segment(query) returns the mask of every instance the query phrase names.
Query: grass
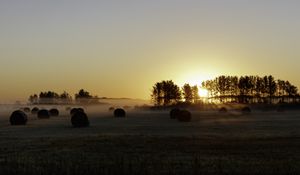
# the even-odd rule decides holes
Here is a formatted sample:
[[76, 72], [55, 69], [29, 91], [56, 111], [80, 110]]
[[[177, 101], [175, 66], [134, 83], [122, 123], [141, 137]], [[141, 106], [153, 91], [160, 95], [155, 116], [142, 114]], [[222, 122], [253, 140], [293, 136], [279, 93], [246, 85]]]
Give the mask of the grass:
[[131, 136], [97, 136], [93, 137], [73, 138], [36, 138], [26, 139], [2, 138], [0, 142], [0, 174], [8, 174], [57, 175], [64, 174], [81, 175], [85, 174], [118, 175], [126, 174], [130, 175], [151, 174], [173, 175], [186, 174], [296, 174], [300, 174], [300, 138], [296, 137], [284, 138], [197, 138], [175, 137]]

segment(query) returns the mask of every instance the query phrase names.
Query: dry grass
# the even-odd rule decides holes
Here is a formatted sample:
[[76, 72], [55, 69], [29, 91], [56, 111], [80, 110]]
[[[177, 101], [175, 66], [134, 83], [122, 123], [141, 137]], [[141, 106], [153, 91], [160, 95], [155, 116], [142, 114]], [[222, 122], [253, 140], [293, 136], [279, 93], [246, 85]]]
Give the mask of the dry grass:
[[86, 109], [90, 117], [91, 126], [87, 128], [72, 128], [67, 110], [59, 117], [46, 120], [38, 120], [35, 115], [30, 115], [27, 126], [10, 126], [7, 119], [10, 115], [0, 117], [0, 174], [29, 174], [36, 175], [41, 174], [45, 175], [74, 174], [105, 174], [109, 175], [136, 174], [240, 174], [300, 174], [300, 115], [298, 111], [281, 113], [254, 111], [249, 115], [245, 115], [237, 111], [229, 111], [225, 114], [221, 114], [217, 111], [192, 111], [193, 115], [192, 121], [188, 123], [182, 123], [170, 119], [168, 111], [128, 111], [128, 117], [120, 119], [114, 118], [112, 113], [107, 111], [107, 107], [102, 111], [93, 111]]
[[53, 138], [27, 139], [16, 140], [12, 139], [2, 140], [1, 146], [0, 165], [1, 173], [8, 174], [82, 174], [180, 174], [282, 174], [298, 174], [300, 171], [300, 154], [299, 150], [300, 142], [300, 138], [280, 138], [258, 139], [253, 138], [243, 139], [225, 139], [203, 138], [169, 137], [129, 136], [96, 136], [87, 138], [57, 139]]

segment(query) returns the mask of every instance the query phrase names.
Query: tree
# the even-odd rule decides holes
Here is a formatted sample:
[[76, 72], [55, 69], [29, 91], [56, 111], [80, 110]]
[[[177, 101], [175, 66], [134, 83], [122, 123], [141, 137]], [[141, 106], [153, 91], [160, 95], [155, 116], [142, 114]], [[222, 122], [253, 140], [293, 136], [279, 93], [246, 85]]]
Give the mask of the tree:
[[200, 97], [199, 96], [199, 90], [197, 85], [193, 85], [195, 86], [192, 86], [192, 93], [193, 99], [193, 103], [197, 103]]
[[165, 81], [158, 82], [153, 86], [152, 91], [152, 95], [151, 93], [152, 100], [154, 103], [154, 104], [158, 106], [163, 105], [165, 106], [179, 102], [181, 99], [181, 94], [180, 89], [172, 80], [169, 80]]
[[37, 104], [39, 99], [37, 94], [33, 94], [35, 95], [30, 95], [29, 99], [28, 99], [31, 104]]
[[186, 103], [192, 103], [193, 98], [194, 99], [193, 97], [194, 93], [193, 95], [193, 90], [191, 86], [188, 84], [184, 84], [183, 88], [182, 86], [183, 96], [184, 98]]
[[89, 92], [84, 90], [85, 89], [80, 89], [78, 93], [76, 94], [75, 95], [75, 99], [86, 98], [91, 98], [92, 97]]

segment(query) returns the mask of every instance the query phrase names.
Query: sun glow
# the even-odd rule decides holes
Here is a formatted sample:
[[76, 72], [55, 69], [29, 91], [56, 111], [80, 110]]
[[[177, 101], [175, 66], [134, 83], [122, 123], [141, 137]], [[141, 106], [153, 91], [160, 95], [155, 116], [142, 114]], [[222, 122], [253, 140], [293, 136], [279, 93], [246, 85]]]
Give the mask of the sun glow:
[[202, 97], [208, 97], [209, 95], [209, 93], [207, 89], [200, 87], [198, 93], [199, 96]]

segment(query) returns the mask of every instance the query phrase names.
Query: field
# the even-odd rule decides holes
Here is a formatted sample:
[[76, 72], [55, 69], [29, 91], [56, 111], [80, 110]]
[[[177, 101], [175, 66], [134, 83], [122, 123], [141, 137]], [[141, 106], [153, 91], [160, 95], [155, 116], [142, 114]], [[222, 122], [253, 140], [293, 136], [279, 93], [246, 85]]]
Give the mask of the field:
[[64, 107], [58, 107], [62, 114], [58, 117], [53, 117], [47, 120], [40, 120], [34, 115], [29, 115], [29, 120], [26, 126], [10, 126], [8, 119], [12, 108], [2, 108], [0, 122], [0, 174], [7, 174], [94, 174], [183, 174], [300, 174], [300, 111], [295, 110], [282, 112], [254, 110], [251, 114], [244, 114], [235, 110], [231, 110], [226, 114], [221, 114], [213, 110], [192, 111], [192, 122], [182, 123], [169, 119], [169, 111], [149, 111], [127, 110], [127, 118], [114, 118], [111, 112], [107, 110], [109, 106], [103, 105], [85, 108], [91, 123], [89, 128], [72, 128], [70, 121], [70, 116]]

